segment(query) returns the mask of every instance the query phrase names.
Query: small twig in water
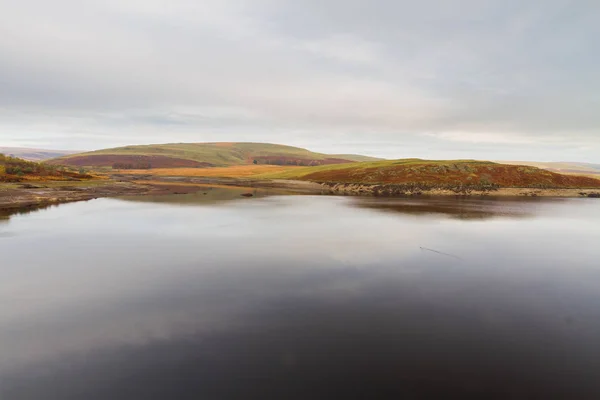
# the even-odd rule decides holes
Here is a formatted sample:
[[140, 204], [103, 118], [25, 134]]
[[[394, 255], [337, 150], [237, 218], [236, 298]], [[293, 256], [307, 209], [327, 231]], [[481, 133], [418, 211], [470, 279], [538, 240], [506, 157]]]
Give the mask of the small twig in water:
[[433, 252], [442, 255], [454, 258], [459, 260], [463, 260], [462, 258], [454, 255], [442, 252], [428, 248], [424, 247], [420, 247], [421, 251], [422, 250]]

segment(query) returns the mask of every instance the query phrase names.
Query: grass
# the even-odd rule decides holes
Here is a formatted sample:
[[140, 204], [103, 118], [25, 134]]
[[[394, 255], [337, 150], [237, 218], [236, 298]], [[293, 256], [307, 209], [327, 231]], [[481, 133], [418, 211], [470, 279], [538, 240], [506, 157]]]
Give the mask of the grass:
[[20, 184], [16, 183], [12, 183], [0, 182], [0, 191], [3, 191], [12, 189], [16, 189], [20, 187]]
[[145, 170], [124, 170], [119, 172], [129, 174], [133, 174], [157, 176], [170, 176], [193, 177], [221, 177], [234, 178], [253, 177], [264, 174], [282, 173], [289, 170], [300, 169], [303, 167], [287, 166], [263, 165], [252, 165], [244, 165], [225, 167], [203, 168], [164, 168]]
[[[46, 181], [34, 182], [33, 184], [48, 188], [69, 186], [70, 187], [80, 187], [101, 186], [112, 183], [112, 181], [108, 179], [93, 179], [95, 180], [72, 181], [67, 181], [63, 180], [61, 181], [57, 180], [53, 181]], [[27, 181], [23, 183], [28, 183]]]

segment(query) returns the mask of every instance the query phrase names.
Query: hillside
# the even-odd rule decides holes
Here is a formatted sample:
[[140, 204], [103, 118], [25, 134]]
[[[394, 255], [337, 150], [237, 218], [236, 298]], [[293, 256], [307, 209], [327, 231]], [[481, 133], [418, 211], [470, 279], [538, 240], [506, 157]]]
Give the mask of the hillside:
[[35, 180], [69, 180], [92, 179], [90, 175], [69, 170], [63, 166], [51, 165], [43, 163], [39, 163], [5, 155], [0, 153], [0, 182], [17, 182]]
[[309, 166], [348, 163], [373, 158], [355, 155], [330, 155], [319, 153], [296, 147], [273, 144], [259, 143], [233, 143], [222, 142], [218, 143], [189, 143], [146, 145], [129, 146], [70, 155], [58, 158], [49, 162], [77, 166], [111, 167], [122, 169], [173, 168], [190, 167], [207, 167], [252, 164], [293, 165]]
[[464, 186], [486, 188], [510, 187], [533, 188], [600, 188], [600, 180], [587, 177], [560, 174], [530, 166], [509, 165], [483, 161], [462, 160], [435, 161], [415, 159], [406, 159], [336, 165], [332, 165], [308, 168], [298, 168], [278, 173], [260, 175], [266, 179], [291, 179], [327, 183], [389, 184], [398, 185], [419, 185], [425, 187], [439, 187]]
[[39, 149], [30, 148], [12, 147], [0, 147], [0, 154], [10, 155], [29, 161], [42, 161], [77, 153], [76, 151], [57, 150]]

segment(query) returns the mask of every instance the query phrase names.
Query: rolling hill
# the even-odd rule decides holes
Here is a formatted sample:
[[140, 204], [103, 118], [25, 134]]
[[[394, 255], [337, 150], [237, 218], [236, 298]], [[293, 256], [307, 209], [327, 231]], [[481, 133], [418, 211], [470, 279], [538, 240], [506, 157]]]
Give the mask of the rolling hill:
[[339, 165], [329, 165], [307, 168], [296, 168], [283, 172], [260, 175], [266, 179], [285, 179], [304, 180], [322, 183], [374, 184], [395, 185], [419, 185], [425, 187], [467, 186], [475, 187], [563, 188], [600, 188], [600, 180], [583, 176], [565, 175], [530, 166], [501, 164], [485, 161], [459, 160], [436, 161], [416, 159], [405, 159], [358, 163]]
[[228, 166], [250, 164], [296, 165], [309, 166], [348, 163], [367, 160], [371, 161], [379, 159], [356, 155], [331, 155], [313, 152], [305, 149], [290, 146], [262, 143], [235, 143], [221, 142], [219, 143], [185, 143], [129, 146], [69, 155], [51, 160], [52, 163], [76, 166], [107, 167], [113, 166], [124, 169], [199, 167]]
[[0, 147], [0, 154], [11, 155], [25, 160], [32, 161], [42, 161], [77, 153], [77, 151], [58, 150], [38, 149], [31, 148], [11, 147]]

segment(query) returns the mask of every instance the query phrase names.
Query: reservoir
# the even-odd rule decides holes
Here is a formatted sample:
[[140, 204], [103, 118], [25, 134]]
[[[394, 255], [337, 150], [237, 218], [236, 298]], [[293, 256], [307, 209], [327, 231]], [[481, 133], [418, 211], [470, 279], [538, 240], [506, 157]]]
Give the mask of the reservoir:
[[242, 197], [243, 190], [207, 187], [194, 194], [93, 200], [0, 217], [0, 398], [8, 400], [242, 399], [374, 399], [379, 398], [600, 399], [600, 202], [596, 199], [372, 198], [294, 195], [256, 190], [253, 197]]

